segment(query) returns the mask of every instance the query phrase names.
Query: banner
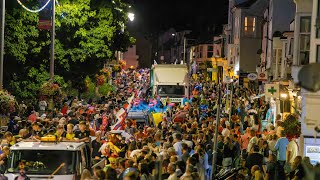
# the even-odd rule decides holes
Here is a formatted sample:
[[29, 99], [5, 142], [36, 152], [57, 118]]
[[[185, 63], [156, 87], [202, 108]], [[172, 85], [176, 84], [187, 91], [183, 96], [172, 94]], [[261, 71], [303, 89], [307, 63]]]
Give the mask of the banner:
[[[53, 0], [50, 0], [49, 4], [41, 11], [39, 13], [39, 23], [38, 28], [42, 30], [50, 30], [52, 26], [52, 4]], [[48, 1], [49, 0], [39, 0], [39, 7], [43, 7]]]

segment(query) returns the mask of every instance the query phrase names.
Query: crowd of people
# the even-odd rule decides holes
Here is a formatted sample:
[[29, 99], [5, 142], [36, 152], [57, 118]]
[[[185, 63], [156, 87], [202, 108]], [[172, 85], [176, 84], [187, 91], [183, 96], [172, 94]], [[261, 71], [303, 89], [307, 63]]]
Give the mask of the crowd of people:
[[[141, 97], [147, 101], [149, 95], [147, 90], [142, 93], [138, 90], [148, 89], [149, 78], [148, 69], [142, 70], [129, 70], [118, 75], [113, 84], [117, 87], [115, 91], [98, 99], [82, 100], [76, 97], [67, 97], [61, 109], [48, 110], [45, 100], [40, 101], [39, 106], [23, 115], [11, 114], [7, 128], [4, 130], [1, 145], [1, 159], [0, 163], [3, 172], [5, 170], [11, 146], [18, 142], [28, 139], [38, 140], [48, 134], [55, 135], [59, 141], [68, 141], [85, 142], [90, 144], [92, 161], [96, 162], [105, 158], [107, 162], [105, 167], [83, 172], [81, 179], [90, 179], [131, 180], [135, 179], [148, 180], [157, 179], [180, 180], [205, 180], [212, 179], [212, 172], [218, 173], [219, 169], [227, 169], [244, 167], [248, 170], [240, 170], [235, 179], [273, 180], [278, 179], [304, 179], [305, 173], [302, 162], [311, 167], [310, 159], [298, 155], [299, 148], [295, 139], [289, 139], [285, 136], [280, 115], [277, 115], [275, 122], [266, 116], [269, 106], [263, 98], [254, 98], [257, 94], [256, 90], [240, 87], [235, 82], [234, 87], [232, 106], [228, 106], [230, 95], [225, 84], [216, 84], [212, 82], [203, 80], [202, 75], [190, 82], [192, 95], [186, 103], [167, 108], [163, 115], [162, 120], [157, 126], [143, 127], [137, 126], [132, 119], [127, 119], [124, 130], [133, 136], [131, 141], [118, 135], [110, 133], [113, 124], [117, 123], [116, 114], [134, 93], [136, 98]], [[222, 99], [221, 107], [218, 107], [218, 95], [220, 91]], [[217, 142], [217, 158], [214, 160], [214, 148]], [[187, 112], [183, 118], [176, 116], [183, 111]], [[222, 117], [216, 118], [218, 109]], [[95, 136], [94, 141], [89, 140], [91, 136]], [[263, 120], [267, 120], [267, 125], [263, 125]], [[217, 128], [218, 136], [214, 137]], [[112, 141], [112, 145], [107, 143]], [[230, 111], [232, 116], [229, 118]]]

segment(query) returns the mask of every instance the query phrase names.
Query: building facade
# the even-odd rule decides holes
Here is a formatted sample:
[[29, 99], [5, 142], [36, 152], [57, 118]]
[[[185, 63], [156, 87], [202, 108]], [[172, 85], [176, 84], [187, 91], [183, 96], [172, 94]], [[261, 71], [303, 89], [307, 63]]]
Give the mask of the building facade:
[[126, 63], [126, 69], [130, 68], [134, 68], [134, 69], [138, 67], [139, 64], [138, 63], [139, 56], [137, 55], [136, 46], [137, 45], [132, 45], [132, 46], [128, 48], [126, 52], [123, 53], [123, 59]]
[[[318, 56], [319, 56], [320, 39], [318, 26], [319, 10], [319, 0], [294, 0], [296, 7], [295, 21], [294, 36], [294, 40], [293, 61], [292, 70], [291, 74], [295, 83], [299, 83], [298, 75], [302, 67], [309, 64], [314, 63], [320, 63]], [[300, 151], [301, 155], [306, 155], [306, 149], [311, 146], [320, 146], [320, 140], [314, 129], [315, 127], [320, 125], [319, 116], [318, 112], [320, 108], [320, 91], [313, 93], [301, 88], [301, 91], [297, 92], [301, 95], [301, 104], [302, 110], [301, 119], [302, 135], [299, 142], [300, 146]], [[317, 160], [320, 161], [320, 158]]]
[[267, 7], [264, 11], [263, 31], [262, 40], [262, 46], [261, 65], [258, 67], [263, 71], [268, 71], [268, 75], [270, 76], [270, 80], [277, 80], [281, 79], [286, 78], [285, 76], [281, 77], [281, 71], [284, 66], [281, 66], [282, 58], [282, 39], [281, 37], [283, 32], [290, 30], [290, 23], [294, 20], [295, 14], [295, 3], [291, 0], [269, 0]]

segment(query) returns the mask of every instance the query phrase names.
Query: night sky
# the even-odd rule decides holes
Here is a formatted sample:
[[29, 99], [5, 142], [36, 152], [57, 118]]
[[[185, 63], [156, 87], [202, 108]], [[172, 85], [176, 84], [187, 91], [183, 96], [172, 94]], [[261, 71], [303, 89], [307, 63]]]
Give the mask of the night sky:
[[172, 27], [178, 30], [188, 29], [200, 32], [213, 26], [214, 24], [219, 25], [227, 23], [227, 16], [228, 0], [134, 0], [134, 10], [136, 15], [135, 22], [135, 26], [142, 32], [151, 33], [155, 33], [167, 30]]

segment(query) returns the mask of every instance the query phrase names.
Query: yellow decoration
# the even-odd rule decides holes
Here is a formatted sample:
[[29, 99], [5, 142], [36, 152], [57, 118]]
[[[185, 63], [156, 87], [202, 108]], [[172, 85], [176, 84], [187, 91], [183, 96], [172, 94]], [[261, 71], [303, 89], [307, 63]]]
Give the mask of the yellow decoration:
[[44, 142], [56, 142], [57, 140], [56, 136], [54, 135], [50, 135], [42, 137], [41, 136], [41, 141]]
[[160, 122], [161, 123], [163, 118], [163, 114], [161, 113], [154, 113], [153, 116], [154, 121], [156, 128]]

